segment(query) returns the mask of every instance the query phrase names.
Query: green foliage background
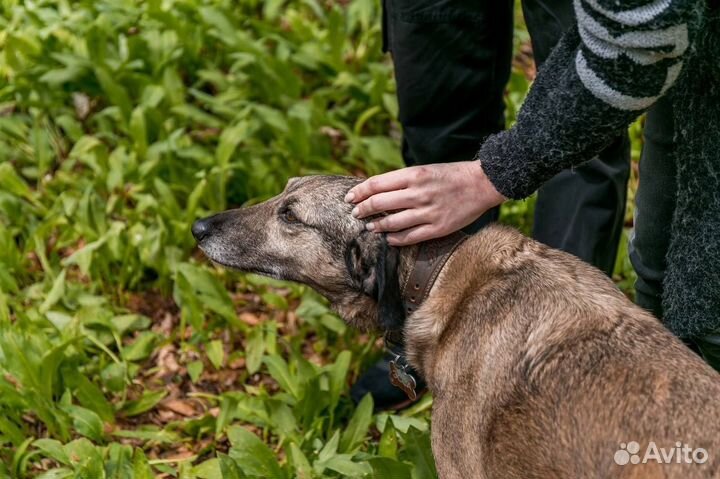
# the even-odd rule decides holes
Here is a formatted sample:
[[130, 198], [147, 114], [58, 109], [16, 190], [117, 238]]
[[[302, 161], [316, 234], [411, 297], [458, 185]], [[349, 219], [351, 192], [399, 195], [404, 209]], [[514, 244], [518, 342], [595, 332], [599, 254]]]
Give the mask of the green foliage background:
[[[281, 191], [288, 177], [321, 172], [370, 175], [402, 166], [397, 143], [400, 135], [391, 63], [380, 51], [380, 7], [376, 0], [329, 1], [307, 0], [164, 0], [34, 1], [0, 0], [0, 457], [0, 477], [87, 478], [199, 477], [321, 478], [326, 477], [433, 478], [435, 473], [429, 446], [429, 397], [400, 414], [374, 414], [370, 397], [355, 408], [347, 396], [350, 382], [379, 355], [376, 339], [351, 331], [307, 288], [216, 269], [196, 254], [189, 228], [195, 218], [233, 206], [260, 201]], [[528, 232], [533, 202], [507, 204], [503, 219]], [[529, 84], [522, 72], [516, 71], [507, 96], [511, 122]], [[618, 263], [619, 278], [629, 284], [627, 264]], [[527, 35], [518, 31], [519, 44]]]

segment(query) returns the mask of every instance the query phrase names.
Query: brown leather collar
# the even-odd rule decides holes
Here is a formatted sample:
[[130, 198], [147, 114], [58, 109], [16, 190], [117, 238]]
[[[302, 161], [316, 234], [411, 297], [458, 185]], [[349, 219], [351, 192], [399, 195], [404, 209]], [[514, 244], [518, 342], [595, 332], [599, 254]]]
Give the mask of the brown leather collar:
[[[413, 267], [402, 288], [401, 295], [406, 316], [413, 314], [427, 298], [440, 272], [454, 251], [468, 236], [460, 231], [445, 237], [425, 242], [419, 245]], [[390, 363], [390, 379], [393, 384], [403, 390], [411, 400], [416, 399], [416, 380], [408, 370], [408, 365], [405, 359], [404, 348], [403, 328], [387, 331], [385, 335], [385, 346], [394, 356]]]
[[420, 244], [412, 270], [406, 280], [401, 293], [407, 316], [414, 313], [425, 300], [433, 286], [440, 272], [453, 252], [468, 237], [464, 232], [459, 231], [445, 237], [433, 240]]

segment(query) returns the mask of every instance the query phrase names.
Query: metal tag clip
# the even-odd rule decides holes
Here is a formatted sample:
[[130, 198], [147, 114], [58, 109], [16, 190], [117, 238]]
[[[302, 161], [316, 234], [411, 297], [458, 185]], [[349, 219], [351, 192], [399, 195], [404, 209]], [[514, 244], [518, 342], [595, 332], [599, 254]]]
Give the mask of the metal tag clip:
[[395, 358], [391, 360], [389, 364], [390, 368], [390, 373], [389, 375], [391, 383], [405, 392], [409, 399], [414, 401], [417, 397], [416, 388], [417, 384], [415, 379], [411, 374], [407, 372], [407, 364], [401, 364], [402, 360], [401, 356], [395, 354]]

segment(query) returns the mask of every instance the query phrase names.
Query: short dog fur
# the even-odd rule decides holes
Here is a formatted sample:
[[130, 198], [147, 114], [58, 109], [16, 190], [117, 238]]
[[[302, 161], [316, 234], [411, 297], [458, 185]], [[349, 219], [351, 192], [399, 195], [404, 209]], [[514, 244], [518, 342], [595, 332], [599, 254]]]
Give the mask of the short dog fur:
[[[432, 444], [439, 476], [444, 479], [495, 478], [720, 478], [720, 376], [652, 317], [629, 301], [604, 274], [569, 254], [548, 248], [505, 226], [489, 226], [461, 244], [448, 261], [424, 304], [406, 320], [404, 331], [409, 362], [424, 376], [434, 397], [432, 417]], [[378, 300], [399, 302], [399, 288], [411, 268], [417, 247], [388, 248], [382, 236], [365, 231], [364, 222], [353, 218], [343, 196], [361, 180], [348, 177], [314, 176], [292, 179], [282, 194], [256, 206], [224, 212], [196, 223], [193, 229], [203, 252], [215, 262], [235, 269], [308, 284], [328, 298], [335, 310], [352, 325], [366, 330], [379, 328]], [[680, 443], [708, 451], [704, 464], [682, 463], [660, 464], [652, 459], [645, 464], [617, 465], [613, 459], [621, 444], [636, 440], [641, 446], [640, 459], [651, 440], [666, 451]], [[397, 269], [387, 272], [388, 254], [396, 254]], [[392, 293], [377, 291], [380, 283]]]

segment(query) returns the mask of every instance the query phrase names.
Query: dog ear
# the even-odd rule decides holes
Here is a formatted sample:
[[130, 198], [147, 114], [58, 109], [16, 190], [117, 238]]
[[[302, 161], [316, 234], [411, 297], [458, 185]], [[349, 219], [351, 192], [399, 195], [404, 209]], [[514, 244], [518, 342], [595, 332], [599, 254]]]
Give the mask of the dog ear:
[[361, 244], [362, 240], [367, 239], [368, 235], [361, 235], [361, 237], [352, 239], [348, 245], [345, 254], [346, 269], [355, 289], [361, 290], [364, 294], [374, 297], [375, 289], [374, 264], [376, 260], [375, 255], [369, 251], [370, 246]]
[[405, 320], [405, 311], [402, 299], [398, 272], [399, 258], [399, 250], [391, 246], [387, 243], [386, 237], [383, 233], [375, 269], [376, 284], [377, 286], [376, 297], [378, 305], [378, 313], [380, 325], [384, 330], [397, 330], [403, 327]]
[[[398, 249], [388, 245], [384, 234], [379, 240], [370, 232], [350, 241], [345, 253], [345, 260], [348, 273], [355, 287], [367, 295], [375, 299], [378, 305], [378, 314], [379, 326], [386, 330], [400, 329], [404, 323], [405, 314], [401, 296], [398, 271], [399, 255]], [[372, 244], [363, 244], [365, 240], [371, 240]]]

